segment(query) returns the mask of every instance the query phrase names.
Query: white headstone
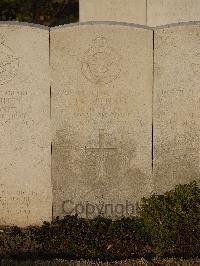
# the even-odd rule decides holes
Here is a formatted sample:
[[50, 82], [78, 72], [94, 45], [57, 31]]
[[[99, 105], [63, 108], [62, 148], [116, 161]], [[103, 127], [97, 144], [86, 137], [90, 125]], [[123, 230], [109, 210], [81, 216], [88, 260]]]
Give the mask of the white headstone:
[[146, 23], [146, 0], [79, 0], [80, 9], [79, 13], [80, 18], [80, 22], [93, 21], [109, 21], [126, 22], [130, 22], [132, 23], [145, 25]]
[[181, 183], [187, 183], [200, 177], [200, 156], [199, 149], [200, 141], [199, 137], [200, 127], [200, 92], [199, 88], [200, 80], [200, 25], [189, 24], [175, 27], [168, 27], [155, 30], [155, 57], [154, 100], [154, 184], [156, 190], [162, 192], [168, 190]]
[[93, 21], [109, 21], [126, 22], [156, 27], [157, 26], [168, 24], [181, 22], [198, 21], [200, 20], [200, 0], [80, 0], [80, 22]]
[[[58, 27], [51, 30], [52, 95], [52, 117], [53, 135], [52, 176], [54, 200], [54, 216], [62, 216], [76, 211], [83, 216], [93, 216], [99, 214], [98, 207], [102, 209], [103, 215], [110, 215], [110, 211], [104, 209], [106, 204], [111, 204], [114, 209], [112, 216], [118, 216], [120, 207], [124, 212], [128, 202], [134, 203], [151, 192], [151, 172], [152, 164], [151, 157], [152, 117], [153, 43], [153, 31], [143, 28], [131, 27], [120, 24], [92, 24], [63, 27]], [[93, 204], [90, 208], [90, 214], [87, 210], [87, 204]]]
[[0, 193], [1, 197], [0, 202], [0, 224], [7, 225], [16, 224], [14, 225], [24, 226], [32, 224], [41, 224], [43, 220], [51, 220], [52, 205], [51, 186], [51, 159], [50, 148], [51, 144], [50, 131], [50, 99], [49, 66], [49, 50], [48, 52], [49, 33], [48, 29], [44, 29], [18, 24], [8, 24], [4, 23], [0, 25], [0, 162]]
[[183, 22], [196, 21], [200, 21], [200, 1], [198, 0], [147, 0], [147, 25], [152, 26], [157, 26], [174, 23]]

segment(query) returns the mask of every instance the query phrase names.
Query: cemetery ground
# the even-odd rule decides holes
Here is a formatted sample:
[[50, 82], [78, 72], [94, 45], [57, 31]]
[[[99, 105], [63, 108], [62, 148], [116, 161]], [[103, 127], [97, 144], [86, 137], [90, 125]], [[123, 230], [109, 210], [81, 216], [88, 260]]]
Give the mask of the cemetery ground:
[[143, 198], [139, 207], [139, 213], [138, 217], [124, 217], [119, 220], [114, 220], [103, 217], [98, 217], [91, 219], [86, 219], [76, 216], [66, 216], [62, 219], [56, 218], [50, 223], [44, 222], [42, 226], [31, 226], [24, 228], [20, 228], [16, 226], [6, 227], [1, 227], [0, 236], [0, 251], [1, 265], [111, 265], [200, 265], [200, 221], [200, 189], [197, 182], [190, 182], [192, 183], [177, 186], [172, 190], [160, 195], [153, 195], [148, 198]]
[[172, 258], [171, 259], [157, 260], [151, 261], [153, 262], [147, 262], [149, 261], [143, 259], [139, 260], [129, 260], [117, 262], [110, 262], [112, 263], [107, 262], [77, 261], [58, 260], [48, 261], [41, 260], [35, 261], [22, 261], [6, 260], [2, 261], [2, 266], [14, 266], [12, 265], [21, 266], [32, 266], [36, 265], [53, 266], [59, 265], [72, 266], [120, 266], [146, 266], [144, 265], [151, 266], [199, 266], [200, 264], [200, 260], [196, 259], [186, 260], [181, 259], [179, 260]]

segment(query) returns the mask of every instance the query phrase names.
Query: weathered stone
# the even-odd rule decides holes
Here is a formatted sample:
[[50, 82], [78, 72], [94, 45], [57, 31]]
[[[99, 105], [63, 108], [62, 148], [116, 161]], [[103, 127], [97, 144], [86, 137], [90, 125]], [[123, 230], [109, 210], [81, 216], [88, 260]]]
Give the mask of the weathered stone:
[[93, 21], [109, 21], [126, 22], [144, 25], [153, 26], [153, 27], [168, 24], [181, 22], [198, 21], [200, 20], [200, 0], [80, 0], [80, 22]]
[[156, 26], [168, 24], [181, 22], [198, 21], [200, 20], [200, 1], [198, 0], [147, 0], [147, 25], [152, 26]]
[[79, 0], [80, 6], [80, 22], [93, 21], [107, 21], [128, 22], [139, 24], [146, 25], [146, 0]]
[[48, 49], [49, 31], [34, 27], [27, 26], [20, 24], [6, 24], [0, 24], [0, 162], [0, 192], [1, 196], [0, 201], [0, 224], [7, 225], [13, 224], [23, 226], [31, 224], [40, 224], [42, 221], [51, 219], [52, 199], [51, 193], [50, 150], [50, 125], [49, 66], [49, 53]]
[[[122, 208], [126, 207], [126, 201], [134, 203], [151, 192], [151, 169], [152, 165], [151, 156], [152, 106], [153, 32], [148, 29], [111, 24], [104, 24], [78, 25], [71, 27], [58, 27], [51, 30], [52, 93], [52, 116], [53, 134], [52, 175], [54, 202], [54, 216], [61, 216], [74, 212], [75, 205], [79, 214], [93, 216], [99, 214], [96, 204], [113, 204], [114, 212], [112, 216], [122, 215]], [[90, 208], [90, 213], [85, 210], [87, 203], [93, 204]], [[103, 209], [103, 215], [110, 215], [110, 212]]]
[[199, 165], [200, 161], [199, 152], [200, 138], [199, 140], [200, 120], [200, 92], [199, 88], [200, 80], [200, 25], [183, 25], [181, 26], [171, 27], [155, 30], [155, 55], [154, 114], [154, 180], [155, 190], [161, 192], [171, 189], [175, 185], [181, 183], [187, 183], [195, 179], [199, 179]]

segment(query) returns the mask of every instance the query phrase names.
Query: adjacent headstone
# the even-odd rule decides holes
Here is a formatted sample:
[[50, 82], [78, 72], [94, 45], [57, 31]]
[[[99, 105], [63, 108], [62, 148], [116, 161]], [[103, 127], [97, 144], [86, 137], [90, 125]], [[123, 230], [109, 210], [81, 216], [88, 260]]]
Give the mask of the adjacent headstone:
[[185, 25], [173, 27], [168, 27], [155, 30], [155, 48], [154, 101], [154, 185], [156, 191], [163, 192], [172, 188], [179, 183], [187, 183], [195, 179], [199, 179], [200, 175], [200, 151], [200, 141], [199, 137], [200, 127], [200, 92], [199, 88], [200, 80], [200, 24], [198, 25]]
[[156, 26], [174, 23], [183, 22], [196, 21], [200, 21], [200, 1], [198, 0], [147, 0], [147, 25], [150, 26]]
[[122, 24], [100, 23], [87, 24], [63, 27], [57, 27], [51, 30], [52, 102], [53, 145], [52, 150], [52, 180], [54, 201], [53, 216], [61, 216], [77, 213], [82, 216], [92, 217], [100, 214], [106, 216], [133, 215], [134, 204], [144, 196], [148, 196], [152, 189], [152, 179], [151, 175], [152, 165], [152, 112], [153, 32], [147, 28], [126, 26]]
[[128, 22], [139, 24], [146, 25], [146, 0], [79, 0], [80, 10], [80, 22], [93, 21], [107, 21]]
[[51, 144], [50, 131], [50, 113], [49, 56], [49, 30], [17, 24], [8, 24], [4, 23], [0, 25], [0, 162], [0, 225], [15, 225], [24, 226], [32, 224], [41, 224], [43, 220], [51, 220], [52, 205], [51, 186], [51, 157], [50, 148]]
[[79, 0], [80, 10], [80, 22], [93, 21], [109, 21], [126, 22], [150, 26], [154, 27], [167, 24], [183, 22], [196, 21], [200, 21], [200, 0]]

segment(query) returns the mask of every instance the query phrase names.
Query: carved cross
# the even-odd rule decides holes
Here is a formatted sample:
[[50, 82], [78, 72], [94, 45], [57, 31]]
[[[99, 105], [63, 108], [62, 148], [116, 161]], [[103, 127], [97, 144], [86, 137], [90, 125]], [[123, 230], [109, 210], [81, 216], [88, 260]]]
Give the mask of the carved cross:
[[105, 147], [105, 136], [104, 129], [100, 129], [99, 132], [99, 147], [93, 148], [89, 148], [85, 147], [85, 149], [86, 151], [95, 152], [100, 154], [99, 164], [100, 166], [99, 177], [104, 177], [104, 172], [105, 158], [106, 160], [105, 155], [106, 153], [112, 151], [117, 150], [117, 148], [111, 147]]

